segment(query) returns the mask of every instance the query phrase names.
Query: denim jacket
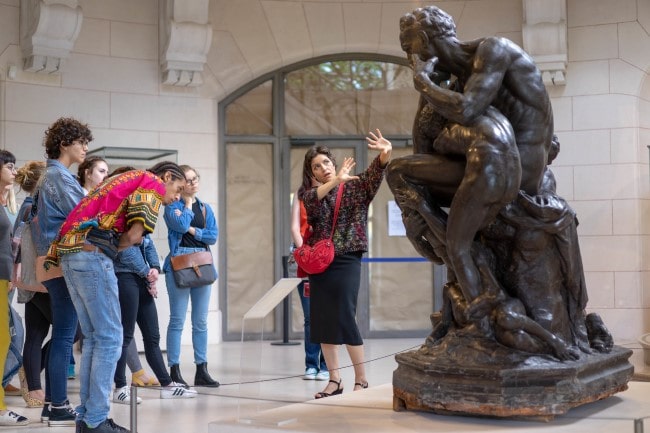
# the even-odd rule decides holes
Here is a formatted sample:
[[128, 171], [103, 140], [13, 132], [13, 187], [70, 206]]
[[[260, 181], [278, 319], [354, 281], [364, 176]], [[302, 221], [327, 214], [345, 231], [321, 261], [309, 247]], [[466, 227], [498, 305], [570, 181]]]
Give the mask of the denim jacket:
[[[164, 214], [164, 220], [168, 228], [168, 241], [170, 253], [165, 260], [163, 268], [165, 272], [171, 270], [170, 257], [177, 255], [183, 236], [189, 229], [191, 222], [194, 217], [194, 212], [190, 209], [186, 208], [183, 200], [178, 200], [165, 207]], [[206, 211], [206, 224], [205, 228], [195, 228], [195, 239], [207, 245], [215, 245], [218, 235], [218, 230], [214, 214], [210, 206], [202, 202], [197, 198], [201, 209]], [[181, 216], [175, 216], [175, 210], [181, 210]]]
[[31, 224], [37, 255], [41, 256], [46, 255], [51, 242], [55, 239], [62, 225], [69, 214], [85, 195], [83, 189], [74, 175], [62, 164], [58, 160], [48, 159], [46, 165], [46, 170], [37, 193], [37, 224]]
[[129, 247], [119, 252], [114, 262], [114, 269], [115, 273], [124, 272], [133, 273], [143, 278], [146, 278], [150, 269], [155, 268], [160, 272], [160, 264], [158, 254], [153, 241], [148, 234], [143, 239], [142, 244]]

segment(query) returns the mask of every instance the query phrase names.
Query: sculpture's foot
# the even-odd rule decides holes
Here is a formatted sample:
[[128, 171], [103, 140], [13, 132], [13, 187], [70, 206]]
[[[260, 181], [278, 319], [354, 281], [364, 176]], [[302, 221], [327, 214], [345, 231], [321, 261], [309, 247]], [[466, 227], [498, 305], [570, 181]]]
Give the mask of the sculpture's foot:
[[427, 337], [426, 337], [424, 345], [427, 347], [431, 347], [437, 344], [447, 333], [449, 329], [449, 325], [447, 324], [439, 323]]
[[589, 343], [591, 348], [600, 353], [607, 353], [613, 348], [613, 339], [602, 319], [597, 313], [591, 313], [586, 316], [585, 321]]

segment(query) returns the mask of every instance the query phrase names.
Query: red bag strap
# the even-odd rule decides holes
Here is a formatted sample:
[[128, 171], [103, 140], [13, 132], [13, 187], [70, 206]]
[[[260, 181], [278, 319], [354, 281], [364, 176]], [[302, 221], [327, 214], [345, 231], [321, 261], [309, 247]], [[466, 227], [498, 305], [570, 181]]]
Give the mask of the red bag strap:
[[336, 223], [340, 206], [341, 199], [343, 192], [345, 183], [340, 183], [339, 188], [337, 195], [335, 207], [333, 220], [332, 231], [329, 239], [333, 239], [334, 232], [336, 227]]

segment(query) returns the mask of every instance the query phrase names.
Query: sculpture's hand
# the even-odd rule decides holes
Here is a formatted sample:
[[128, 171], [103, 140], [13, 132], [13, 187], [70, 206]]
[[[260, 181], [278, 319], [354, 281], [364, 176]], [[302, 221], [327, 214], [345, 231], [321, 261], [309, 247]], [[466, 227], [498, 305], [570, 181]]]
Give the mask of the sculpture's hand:
[[490, 314], [499, 301], [499, 297], [489, 293], [483, 293], [469, 303], [465, 312], [467, 320], [473, 322], [477, 321]]
[[420, 91], [428, 87], [436, 85], [435, 80], [436, 75], [435, 68], [438, 62], [438, 57], [433, 57], [426, 61], [422, 61], [418, 56], [412, 56], [412, 62], [414, 74], [414, 85], [416, 90]]

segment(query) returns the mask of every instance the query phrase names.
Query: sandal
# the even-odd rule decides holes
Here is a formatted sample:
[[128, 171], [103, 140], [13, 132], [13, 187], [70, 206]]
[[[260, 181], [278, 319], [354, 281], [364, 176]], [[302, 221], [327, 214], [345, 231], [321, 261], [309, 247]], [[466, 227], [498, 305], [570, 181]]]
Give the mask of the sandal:
[[343, 390], [344, 389], [340, 386], [341, 384], [342, 379], [338, 379], [340, 380], [338, 382], [334, 380], [330, 379], [328, 383], [333, 383], [337, 385], [337, 386], [336, 390], [330, 393], [323, 391], [319, 392], [315, 395], [315, 399], [318, 399], [332, 396], [342, 394]]
[[148, 376], [144, 370], [142, 369], [132, 374], [132, 385], [141, 387], [161, 386], [155, 376]]
[[360, 389], [367, 389], [369, 385], [368, 386], [368, 382], [364, 381], [365, 382], [355, 382], [354, 386], [355, 388], [354, 390], [356, 391], [357, 390], [356, 387], [360, 387]]

